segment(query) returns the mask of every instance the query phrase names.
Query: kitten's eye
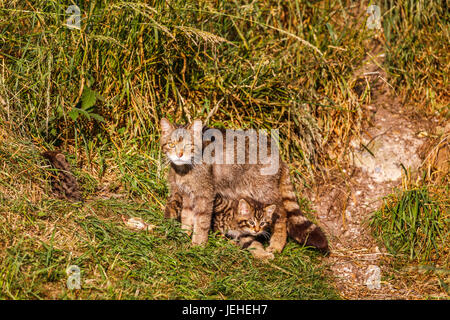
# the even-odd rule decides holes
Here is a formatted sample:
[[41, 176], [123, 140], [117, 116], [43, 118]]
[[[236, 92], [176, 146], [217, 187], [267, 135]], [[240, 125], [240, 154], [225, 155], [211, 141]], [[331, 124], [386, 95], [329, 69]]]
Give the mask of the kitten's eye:
[[175, 147], [175, 144], [173, 143], [168, 143], [169, 148], [171, 148]]
[[261, 222], [260, 225], [261, 227], [266, 225], [266, 222]]
[[256, 224], [252, 221], [248, 221], [248, 223], [250, 226], [254, 226]]

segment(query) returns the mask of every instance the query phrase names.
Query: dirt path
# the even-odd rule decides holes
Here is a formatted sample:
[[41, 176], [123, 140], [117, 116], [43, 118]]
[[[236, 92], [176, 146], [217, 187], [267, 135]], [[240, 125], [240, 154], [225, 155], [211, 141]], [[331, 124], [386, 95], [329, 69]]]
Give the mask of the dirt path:
[[319, 187], [311, 197], [319, 220], [329, 236], [333, 253], [327, 258], [336, 281], [336, 287], [344, 298], [353, 299], [404, 299], [420, 297], [420, 293], [404, 284], [385, 280], [378, 284], [370, 279], [380, 272], [382, 277], [387, 273], [381, 261], [389, 257], [384, 248], [379, 248], [371, 236], [366, 223], [371, 213], [380, 207], [383, 197], [391, 193], [401, 182], [403, 167], [415, 170], [420, 166], [419, 149], [423, 142], [418, 133], [427, 129], [428, 122], [412, 121], [398, 100], [392, 93], [385, 72], [377, 66], [383, 66], [384, 55], [380, 49], [374, 49], [363, 68], [354, 75], [370, 85], [373, 102], [368, 106], [371, 126], [364, 130], [360, 138], [351, 141], [349, 157], [352, 163], [341, 173], [330, 174], [333, 178]]

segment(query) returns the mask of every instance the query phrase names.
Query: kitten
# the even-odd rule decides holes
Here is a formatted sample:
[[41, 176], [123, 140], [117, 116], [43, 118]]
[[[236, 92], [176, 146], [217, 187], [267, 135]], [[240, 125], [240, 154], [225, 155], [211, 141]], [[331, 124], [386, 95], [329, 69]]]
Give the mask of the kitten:
[[276, 205], [274, 204], [265, 206], [260, 203], [250, 200], [240, 199], [239, 201], [233, 200], [227, 200], [219, 195], [215, 198], [212, 228], [214, 231], [218, 231], [228, 237], [236, 240], [243, 236], [263, 237], [266, 238], [270, 235], [272, 224], [273, 215], [276, 209]]
[[[272, 231], [273, 223], [273, 218], [277, 206], [274, 204], [265, 206], [252, 200], [246, 201], [244, 198], [238, 201], [226, 199], [217, 194], [214, 204], [211, 230], [219, 232], [225, 236], [239, 242], [242, 248], [246, 248], [254, 241], [259, 240], [263, 241], [269, 238]], [[308, 220], [298, 219], [294, 218], [287, 220], [287, 225], [288, 235], [300, 244], [316, 247], [323, 253], [328, 253], [329, 251], [325, 236], [320, 228]], [[182, 207], [180, 194], [175, 194], [170, 202], [167, 203], [165, 217], [180, 220]], [[262, 252], [258, 258], [268, 258]]]
[[[241, 131], [214, 129], [221, 135], [216, 142], [214, 135], [209, 140], [201, 136], [208, 128], [202, 126], [201, 121], [197, 120], [186, 126], [175, 125], [163, 118], [161, 122], [161, 146], [170, 163], [170, 169], [168, 179], [171, 196], [168, 200], [164, 214], [169, 217], [175, 213], [173, 207], [178, 204], [182, 207], [180, 216], [182, 226], [188, 233], [193, 232], [192, 241], [194, 245], [206, 244], [208, 237], [208, 232], [211, 226], [214, 201], [216, 194], [228, 199], [252, 199], [257, 202], [264, 203], [280, 203], [273, 217], [272, 226], [272, 233], [267, 251], [272, 252], [280, 252], [284, 247], [288, 233], [294, 238], [323, 250], [328, 250], [327, 240], [320, 228], [313, 224], [302, 215], [299, 208], [286, 164], [281, 161], [278, 152], [273, 153], [272, 148], [276, 144], [270, 139], [265, 139], [267, 144], [266, 148], [271, 152], [269, 156], [280, 164], [273, 174], [260, 173], [271, 164], [262, 163], [250, 164], [248, 160], [250, 148], [256, 146], [261, 149], [260, 138], [257, 134], [255, 143], [250, 143], [251, 138]], [[225, 164], [225, 161], [195, 163], [195, 156], [204, 154], [209, 144], [215, 143], [221, 156], [234, 158], [235, 153], [243, 150], [225, 148], [227, 144], [227, 138], [229, 133], [245, 139], [245, 163]], [[201, 144], [199, 149], [193, 142], [196, 138], [195, 133], [200, 133]]]
[[274, 259], [273, 253], [267, 252], [261, 242], [269, 238], [272, 230], [274, 214], [277, 206], [275, 204], [269, 205], [264, 205], [251, 200], [240, 199], [239, 201], [231, 200], [226, 200], [217, 195], [214, 206], [214, 213], [212, 229], [238, 242], [241, 247], [250, 251], [255, 258], [260, 259]]

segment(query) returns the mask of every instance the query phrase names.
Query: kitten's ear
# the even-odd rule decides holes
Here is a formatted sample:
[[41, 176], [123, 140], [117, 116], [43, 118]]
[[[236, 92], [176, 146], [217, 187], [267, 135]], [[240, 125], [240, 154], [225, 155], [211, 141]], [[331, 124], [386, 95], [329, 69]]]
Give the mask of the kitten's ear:
[[168, 120], [166, 118], [162, 118], [160, 121], [161, 131], [162, 129], [162, 135], [167, 135], [171, 133], [173, 131], [174, 127], [172, 123]]
[[250, 215], [250, 206], [246, 200], [242, 199], [240, 199], [238, 207], [238, 211], [239, 215]]
[[269, 206], [268, 206], [264, 208], [264, 212], [267, 214], [265, 215], [272, 216], [276, 209], [276, 205], [274, 204]]

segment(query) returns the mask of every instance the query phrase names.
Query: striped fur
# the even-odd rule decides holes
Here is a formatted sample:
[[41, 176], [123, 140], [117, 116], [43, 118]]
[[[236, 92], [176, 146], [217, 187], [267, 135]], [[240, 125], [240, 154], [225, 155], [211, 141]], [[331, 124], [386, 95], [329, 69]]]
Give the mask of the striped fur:
[[[283, 166], [280, 184], [280, 192], [282, 196], [282, 204], [287, 215], [287, 232], [290, 237], [299, 243], [315, 247], [325, 253], [329, 252], [328, 242], [325, 235], [321, 229], [302, 215], [288, 172], [287, 166]], [[237, 201], [227, 199], [217, 194], [214, 203], [214, 210], [211, 229], [236, 240], [240, 240], [240, 237], [244, 234], [236, 230], [230, 230], [231, 225], [236, 229], [233, 221], [237, 207]], [[182, 199], [180, 195], [175, 192], [168, 201], [165, 210], [165, 217], [180, 220], [181, 216]], [[255, 239], [247, 236], [245, 242], [240, 244], [244, 248], [249, 247]], [[254, 203], [254, 201], [248, 201]]]
[[273, 226], [273, 220], [272, 222], [276, 207], [275, 205], [265, 205], [256, 202], [250, 199], [231, 200], [226, 199], [219, 195], [217, 195], [214, 204], [212, 227], [213, 231], [218, 231], [225, 235], [235, 239], [242, 236], [264, 237], [268, 238], [270, 234], [269, 231]]
[[274, 205], [268, 205], [266, 206], [249, 199], [249, 200], [240, 199], [239, 201], [226, 199], [217, 194], [214, 204], [212, 227], [213, 231], [218, 231], [224, 235], [236, 241], [241, 248], [249, 250], [255, 259], [269, 260], [274, 258], [273, 253], [266, 250], [261, 242], [266, 240], [271, 236], [269, 231], [273, 226], [272, 219], [276, 206]]
[[[190, 125], [184, 126], [174, 125], [166, 119], [161, 119], [161, 126], [162, 131], [160, 141], [162, 149], [169, 161], [170, 165], [168, 180], [171, 195], [165, 213], [166, 217], [172, 217], [180, 218], [183, 229], [192, 235], [192, 245], [206, 244], [213, 217], [215, 196], [219, 195], [226, 199], [237, 201], [244, 199], [263, 204], [275, 204], [277, 208], [273, 218], [269, 245], [266, 250], [272, 253], [282, 251], [288, 235], [301, 243], [313, 246], [323, 251], [328, 251], [328, 244], [322, 230], [302, 216], [289, 175], [287, 166], [280, 158], [276, 142], [271, 139], [263, 139], [271, 158], [270, 164], [265, 163], [259, 159], [257, 163], [247, 163], [250, 158], [250, 154], [254, 155], [255, 149], [251, 150], [250, 145], [258, 146], [260, 142], [260, 136], [245, 132], [241, 130], [222, 130], [214, 129], [213, 140], [203, 136], [201, 150], [191, 143], [196, 137], [195, 132], [211, 133], [207, 127], [202, 127], [201, 121], [197, 120]], [[236, 139], [245, 139], [245, 163], [225, 163], [221, 160], [230, 158], [234, 159], [238, 144], [233, 144], [234, 148], [228, 148], [228, 141]], [[195, 164], [195, 155], [205, 156], [211, 151], [209, 147], [214, 140], [214, 155], [216, 150], [224, 150], [217, 154], [218, 158], [211, 162], [205, 161]], [[277, 170], [271, 174], [267, 173], [267, 167]], [[179, 132], [178, 128], [185, 128], [187, 132]], [[177, 212], [177, 207], [181, 207], [180, 217]], [[180, 194], [179, 199], [172, 195]]]
[[328, 253], [329, 250], [327, 238], [321, 228], [314, 224], [302, 215], [299, 205], [298, 205], [292, 182], [291, 182], [288, 169], [286, 165], [283, 165], [282, 169], [280, 185], [280, 191], [282, 198], [282, 202], [287, 215], [287, 227], [288, 235], [296, 241], [302, 244], [315, 247], [324, 253]]

